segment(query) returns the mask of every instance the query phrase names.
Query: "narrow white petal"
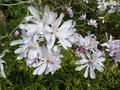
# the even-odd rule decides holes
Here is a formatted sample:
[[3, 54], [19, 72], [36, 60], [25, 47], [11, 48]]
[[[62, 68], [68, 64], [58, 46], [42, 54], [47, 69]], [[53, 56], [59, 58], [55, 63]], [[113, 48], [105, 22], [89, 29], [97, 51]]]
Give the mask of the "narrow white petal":
[[64, 16], [63, 12], [59, 17], [58, 19], [57, 17], [57, 19], [53, 24], [52, 26], [56, 27], [57, 29], [61, 23]]
[[20, 53], [21, 52], [21, 48], [19, 48], [15, 50], [14, 53]]
[[55, 42], [55, 37], [56, 36], [52, 35], [51, 39], [48, 43], [47, 45], [48, 49], [51, 49], [53, 46]]
[[3, 64], [0, 64], [0, 71], [2, 72], [0, 72], [3, 78], [6, 78], [6, 76], [4, 72], [4, 68]]
[[25, 19], [25, 21], [29, 21], [34, 17], [32, 16], [26, 16]]
[[28, 6], [28, 8], [31, 13], [35, 18], [39, 19], [39, 15], [37, 10], [32, 6]]
[[13, 46], [19, 44], [23, 44], [23, 40], [15, 40], [11, 42], [10, 45]]
[[59, 39], [60, 44], [66, 49], [67, 49], [67, 47], [65, 43], [62, 39]]
[[62, 30], [67, 30], [71, 27], [72, 23], [72, 20], [67, 20], [69, 21], [64, 22], [59, 29]]
[[23, 57], [22, 56], [18, 56], [17, 59], [17, 60], [21, 60]]
[[82, 59], [77, 61], [76, 60], [75, 64], [83, 64], [87, 63], [88, 60], [86, 59]]
[[88, 65], [83, 65], [76, 67], [76, 69], [74, 70], [79, 71], [86, 67]]
[[71, 47], [72, 46], [70, 42], [66, 39], [62, 39], [66, 45], [67, 47]]
[[86, 79], [88, 76], [88, 71], [89, 67], [88, 65], [85, 71], [84, 76]]
[[38, 73], [41, 67], [40, 66], [33, 71], [33, 75], [38, 75]]
[[95, 65], [95, 66], [98, 71], [103, 72], [105, 70], [98, 64]]
[[90, 76], [93, 80], [96, 76], [95, 75], [95, 73], [92, 67], [90, 67]]
[[45, 71], [47, 64], [42, 64], [40, 67], [39, 72], [38, 70], [38, 75], [40, 75]]

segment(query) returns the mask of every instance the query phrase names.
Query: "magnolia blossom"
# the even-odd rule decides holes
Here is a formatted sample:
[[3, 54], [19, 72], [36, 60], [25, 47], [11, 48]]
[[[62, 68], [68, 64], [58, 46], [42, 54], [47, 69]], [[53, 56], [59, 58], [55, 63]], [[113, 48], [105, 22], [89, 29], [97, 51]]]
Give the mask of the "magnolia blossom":
[[96, 20], [91, 19], [88, 21], [88, 25], [93, 25], [91, 26], [97, 27], [98, 22], [97, 24], [96, 21]]
[[9, 51], [7, 50], [5, 50], [1, 53], [3, 54], [0, 54], [0, 77], [6, 78], [6, 76], [4, 72], [4, 65], [3, 64], [7, 62], [1, 59], [3, 56], [4, 58], [5, 53]]
[[93, 52], [95, 52], [97, 50], [97, 46], [99, 43], [100, 42], [96, 41], [96, 37], [94, 35], [88, 34], [88, 36], [83, 37], [81, 36], [79, 40], [79, 43], [77, 43], [78, 48], [76, 49], [75, 54], [75, 55], [80, 57], [81, 56], [86, 52], [89, 50]]
[[110, 36], [110, 40], [106, 43], [103, 43], [102, 46], [106, 46], [108, 48], [105, 50], [110, 52], [110, 54], [108, 55], [112, 56], [113, 56], [113, 55], [116, 51], [120, 50], [120, 40], [112, 40], [112, 36]]
[[85, 20], [86, 18], [86, 14], [82, 14], [84, 15], [81, 15], [79, 19], [81, 20]]
[[31, 6], [28, 7], [28, 8], [30, 12], [33, 15], [25, 17], [25, 23], [19, 24], [21, 30], [22, 28], [22, 34], [21, 39], [12, 41], [10, 44], [11, 46], [18, 45], [19, 45], [19, 48], [14, 51], [16, 53], [20, 55], [16, 58], [19, 60], [23, 58], [25, 58], [26, 64], [27, 66], [36, 68], [33, 73], [35, 75], [40, 75], [45, 72], [45, 74], [48, 74], [50, 71], [52, 74], [61, 67], [60, 62], [61, 64], [61, 58], [63, 57], [60, 53], [60, 49], [55, 45], [61, 45], [66, 49], [68, 48], [66, 47], [71, 47], [72, 45], [69, 40], [69, 39], [75, 32], [75, 22], [74, 22], [71, 20], [65, 21], [62, 25], [62, 20], [64, 16], [64, 14], [60, 14], [59, 18], [58, 16], [57, 18], [57, 13], [50, 11], [48, 7], [45, 7], [44, 12], [43, 18], [40, 17], [39, 12], [38, 10]]
[[106, 49], [105, 50], [111, 53], [108, 54], [112, 57], [114, 57], [112, 58], [116, 61], [114, 62], [120, 62], [120, 40], [112, 40], [112, 36], [110, 36], [110, 40], [107, 42], [102, 44], [102, 46], [106, 46], [108, 48]]
[[69, 38], [73, 33], [74, 35], [75, 30], [74, 25], [75, 27], [75, 22], [74, 22], [71, 20], [66, 21], [61, 25], [62, 20], [64, 16], [64, 14], [61, 14], [51, 25], [51, 26], [46, 25], [45, 28], [46, 32], [47, 30], [48, 32], [45, 36], [45, 37], [48, 43], [47, 46], [50, 50], [52, 48], [54, 44], [56, 39], [58, 39], [60, 44], [66, 49], [68, 48], [66, 47], [71, 47], [71, 44], [68, 39], [69, 39]]
[[[85, 74], [84, 72], [84, 77], [87, 78], [88, 77], [88, 73], [90, 73], [90, 78], [94, 79], [96, 76], [94, 70], [96, 69], [101, 72], [103, 72], [104, 71], [103, 66], [104, 66], [102, 62], [104, 62], [105, 61], [104, 54], [103, 52], [99, 51], [95, 52], [91, 55], [88, 51], [86, 54], [87, 55], [83, 55], [81, 60], [76, 61], [75, 65], [76, 64], [81, 65], [79, 66], [74, 70], [79, 71], [80, 71], [84, 68], [86, 67]], [[90, 68], [90, 72], [89, 70]]]
[[54, 72], [60, 68], [61, 68], [60, 62], [61, 64], [61, 59], [59, 59], [63, 57], [60, 53], [59, 55], [60, 51], [58, 48], [54, 47], [54, 49], [52, 50], [46, 48], [48, 47], [44, 46], [42, 48], [43, 53], [43, 57], [37, 64], [36, 62], [36, 66], [33, 67], [38, 67], [34, 70], [33, 75], [40, 75], [44, 73], [45, 71], [45, 74], [48, 74], [50, 71], [53, 75], [54, 73]]

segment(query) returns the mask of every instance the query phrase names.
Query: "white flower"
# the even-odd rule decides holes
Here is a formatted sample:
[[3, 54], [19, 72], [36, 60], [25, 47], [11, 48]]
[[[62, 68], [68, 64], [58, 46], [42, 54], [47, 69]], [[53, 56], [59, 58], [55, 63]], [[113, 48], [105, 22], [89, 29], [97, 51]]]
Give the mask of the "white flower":
[[87, 78], [88, 76], [89, 70], [90, 68], [90, 76], [93, 80], [96, 76], [94, 70], [96, 69], [101, 72], [103, 72], [104, 71], [103, 66], [104, 66], [102, 62], [106, 61], [104, 60], [106, 59], [102, 56], [104, 55], [103, 52], [99, 51], [96, 52], [91, 55], [88, 51], [86, 54], [86, 55], [87, 56], [83, 55], [81, 60], [76, 61], [76, 64], [80, 64], [82, 66], [78, 66], [75, 70], [77, 71], [81, 71], [82, 69], [86, 67], [85, 74], [84, 72], [84, 77]]
[[75, 55], [78, 56], [82, 56], [80, 55], [87, 51], [89, 50], [93, 52], [95, 52], [97, 50], [97, 46], [99, 43], [100, 42], [96, 41], [96, 37], [94, 35], [88, 34], [88, 36], [83, 37], [81, 36], [78, 43], [77, 44], [78, 48], [76, 50]]
[[69, 39], [69, 38], [73, 33], [74, 35], [75, 29], [74, 30], [75, 22], [73, 24], [73, 21], [71, 20], [66, 21], [61, 25], [62, 20], [64, 16], [64, 14], [62, 14], [59, 16], [60, 17], [56, 19], [51, 25], [51, 26], [46, 25], [45, 28], [46, 32], [47, 30], [48, 32], [45, 36], [45, 37], [48, 43], [47, 46], [50, 50], [52, 48], [55, 42], [56, 38], [58, 39], [60, 44], [66, 49], [68, 48], [66, 47], [71, 47], [71, 44], [68, 39]]
[[107, 2], [104, 1], [106, 0], [98, 0], [98, 8], [100, 11], [104, 11], [108, 8], [106, 7], [110, 4]]
[[61, 62], [60, 58], [64, 57], [63, 56], [59, 54], [59, 49], [57, 50], [58, 49], [52, 50], [49, 49], [49, 51], [44, 45], [42, 48], [43, 54], [43, 58], [36, 64], [37, 65], [33, 67], [38, 67], [34, 70], [33, 75], [40, 75], [44, 73], [45, 71], [45, 74], [49, 74], [47, 73], [51, 72], [51, 74], [55, 74], [53, 73], [60, 68], [61, 68], [60, 64]]
[[115, 64], [117, 65], [119, 61], [120, 63], [120, 40], [112, 40], [112, 36], [110, 36], [110, 40], [107, 42], [102, 44], [101, 46], [106, 46], [108, 48], [104, 50], [108, 51], [110, 56], [115, 60]]
[[82, 14], [84, 15], [81, 15], [79, 19], [81, 20], [85, 20], [86, 18], [86, 14]]
[[5, 53], [9, 51], [8, 50], [4, 50], [2, 53], [1, 55], [0, 53], [0, 73], [0, 77], [6, 78], [6, 76], [4, 72], [4, 67], [3, 63], [7, 63], [5, 61], [1, 59], [3, 56], [4, 58]]
[[68, 13], [71, 18], [73, 17], [73, 12], [71, 8], [73, 7], [67, 7], [66, 5], [65, 9], [66, 8]]
[[110, 8], [111, 9], [107, 12], [109, 13], [114, 13], [116, 10], [116, 6], [120, 4], [119, 3], [115, 1], [111, 0], [110, 0], [109, 4]]
[[115, 61], [116, 62], [120, 62], [120, 46], [119, 49], [118, 48], [114, 54], [113, 53], [113, 58]]
[[91, 19], [88, 21], [88, 25], [93, 25], [91, 26], [97, 27], [98, 22], [97, 24], [96, 21], [96, 20]]
[[115, 55], [113, 54], [117, 52], [116, 51], [120, 50], [120, 40], [112, 40], [112, 36], [110, 36], [110, 40], [106, 43], [103, 43], [102, 46], [106, 46], [108, 48], [105, 50], [110, 52], [109, 55], [111, 56]]

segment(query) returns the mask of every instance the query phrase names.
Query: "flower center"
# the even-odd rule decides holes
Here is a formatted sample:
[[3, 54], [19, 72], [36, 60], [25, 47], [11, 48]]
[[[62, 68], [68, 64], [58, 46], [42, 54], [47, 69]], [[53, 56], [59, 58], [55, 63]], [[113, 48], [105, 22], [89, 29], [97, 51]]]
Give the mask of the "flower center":
[[53, 34], [55, 34], [59, 32], [59, 31], [58, 27], [57, 29], [53, 30]]
[[47, 58], [46, 63], [50, 63], [52, 61], [48, 59]]
[[92, 65], [93, 63], [90, 59], [88, 62], [89, 65]]

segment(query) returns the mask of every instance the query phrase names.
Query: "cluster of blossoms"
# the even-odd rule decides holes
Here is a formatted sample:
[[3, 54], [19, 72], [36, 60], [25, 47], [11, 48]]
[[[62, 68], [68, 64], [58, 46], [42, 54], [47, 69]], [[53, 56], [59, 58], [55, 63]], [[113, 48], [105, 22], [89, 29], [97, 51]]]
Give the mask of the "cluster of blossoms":
[[[57, 13], [50, 11], [50, 9], [46, 6], [44, 10], [43, 14], [36, 9], [32, 6], [29, 6], [28, 8], [29, 12], [30, 10], [31, 16], [26, 16], [24, 21], [25, 22], [19, 25], [20, 29], [22, 29], [22, 35], [20, 40], [15, 40], [10, 43], [11, 46], [18, 45], [19, 45], [19, 48], [14, 51], [16, 53], [20, 55], [17, 58], [17, 60], [20, 60], [24, 58], [27, 66], [29, 67], [33, 67], [36, 69], [33, 71], [33, 75], [38, 75], [51, 73], [52, 75], [57, 70], [61, 68], [61, 64], [63, 56], [60, 52], [61, 52], [61, 46], [65, 49], [67, 50], [68, 48], [73, 46], [75, 49], [75, 56], [81, 58], [81, 60], [78, 60], [74, 63], [79, 65], [81, 66], [76, 67], [75, 71], [80, 71], [84, 68], [86, 67], [85, 74], [84, 72], [84, 76], [86, 79], [90, 73], [90, 78], [94, 79], [96, 76], [94, 71], [97, 69], [98, 71], [103, 72], [104, 70], [104, 66], [103, 62], [105, 62], [105, 56], [104, 51], [100, 51], [98, 48], [99, 43], [96, 39], [96, 37], [92, 34], [88, 33], [88, 35], [84, 37], [76, 32], [75, 26], [76, 24], [73, 20], [69, 20], [62, 22], [63, 20], [64, 15], [62, 12], [59, 17], [58, 17]], [[106, 52], [107, 51], [111, 52], [110, 53], [109, 55], [116, 61], [114, 62], [120, 62], [120, 40], [112, 40], [112, 35], [110, 39], [107, 43], [102, 44], [102, 46], [107, 46]], [[1, 68], [0, 76], [1, 76], [5, 78], [6, 77], [4, 71], [3, 63], [5, 63], [6, 62], [1, 59], [3, 57], [6, 51], [5, 50], [1, 56], [0, 54], [0, 70]], [[99, 4], [98, 8], [102, 11], [103, 11], [107, 8], [101, 3], [106, 1], [98, 0]], [[90, 19], [87, 24], [92, 26], [97, 27], [98, 22], [97, 24], [96, 20]], [[67, 10], [71, 18], [72, 16], [73, 18], [73, 12], [71, 8], [72, 7], [66, 7]], [[86, 14], [84, 14], [78, 19], [82, 20], [86, 20]], [[108, 5], [112, 5], [112, 0], [110, 0], [109, 4], [107, 4], [108, 2], [105, 3], [106, 7]], [[19, 31], [15, 31], [15, 36], [19, 35]], [[88, 3], [88, 0], [83, 0], [87, 3]], [[115, 1], [114, 4], [116, 3]]]
[[119, 3], [115, 1], [111, 0], [107, 1], [103, 0], [97, 0], [98, 2], [98, 8], [100, 11], [104, 11], [108, 8], [107, 7], [111, 8], [108, 10], [108, 13], [114, 13], [116, 11], [117, 7], [118, 5], [119, 7]]
[[53, 75], [54, 72], [60, 68], [61, 58], [64, 57], [60, 54], [60, 50], [58, 46], [63, 46], [63, 48], [67, 49], [67, 48], [72, 46], [68, 39], [73, 33], [74, 35], [75, 29], [74, 27], [76, 23], [71, 20], [65, 21], [62, 25], [62, 20], [64, 16], [63, 12], [58, 18], [57, 14], [49, 10], [50, 9], [46, 6], [44, 10], [44, 14], [43, 19], [40, 19], [40, 16], [38, 10], [31, 6], [28, 7], [28, 8], [32, 15], [33, 16], [29, 16], [25, 17], [25, 24], [20, 24], [20, 28], [22, 29], [22, 39], [18, 40], [12, 41], [10, 45], [12, 46], [15, 45], [20, 44], [19, 48], [16, 51], [15, 49], [15, 53], [17, 53], [20, 55], [16, 58], [19, 60], [23, 58], [25, 58], [26, 64], [27, 66], [36, 68], [33, 73], [35, 75], [40, 75], [45, 72], [45, 74], [48, 74], [50, 71]]
[[75, 46], [76, 50], [75, 52], [75, 56], [77, 56], [82, 58], [81, 60], [77, 60], [76, 63], [76, 64], [80, 64], [81, 65], [77, 67], [76, 70], [77, 71], [79, 71], [86, 67], [85, 74], [84, 72], [84, 77], [87, 78], [88, 76], [88, 71], [89, 73], [88, 69], [90, 68], [90, 77], [94, 79], [95, 77], [95, 75], [94, 70], [96, 69], [101, 72], [102, 72], [104, 71], [103, 66], [104, 66], [102, 62], [106, 61], [105, 60], [105, 56], [104, 52], [101, 51], [97, 49], [97, 47], [99, 43], [100, 42], [96, 41], [96, 37], [94, 35], [88, 34], [89, 35], [84, 37], [78, 34], [75, 34], [74, 36], [70, 38], [71, 43]]
[[1, 59], [3, 56], [4, 58], [5, 53], [9, 51], [7, 50], [5, 50], [0, 54], [0, 77], [6, 78], [6, 76], [4, 72], [4, 65], [3, 64], [7, 62]]
[[109, 56], [113, 58], [115, 61], [115, 63], [120, 62], [120, 40], [112, 40], [112, 36], [110, 36], [110, 40], [107, 42], [102, 44], [102, 46], [106, 46], [108, 48], [105, 50], [109, 52]]

